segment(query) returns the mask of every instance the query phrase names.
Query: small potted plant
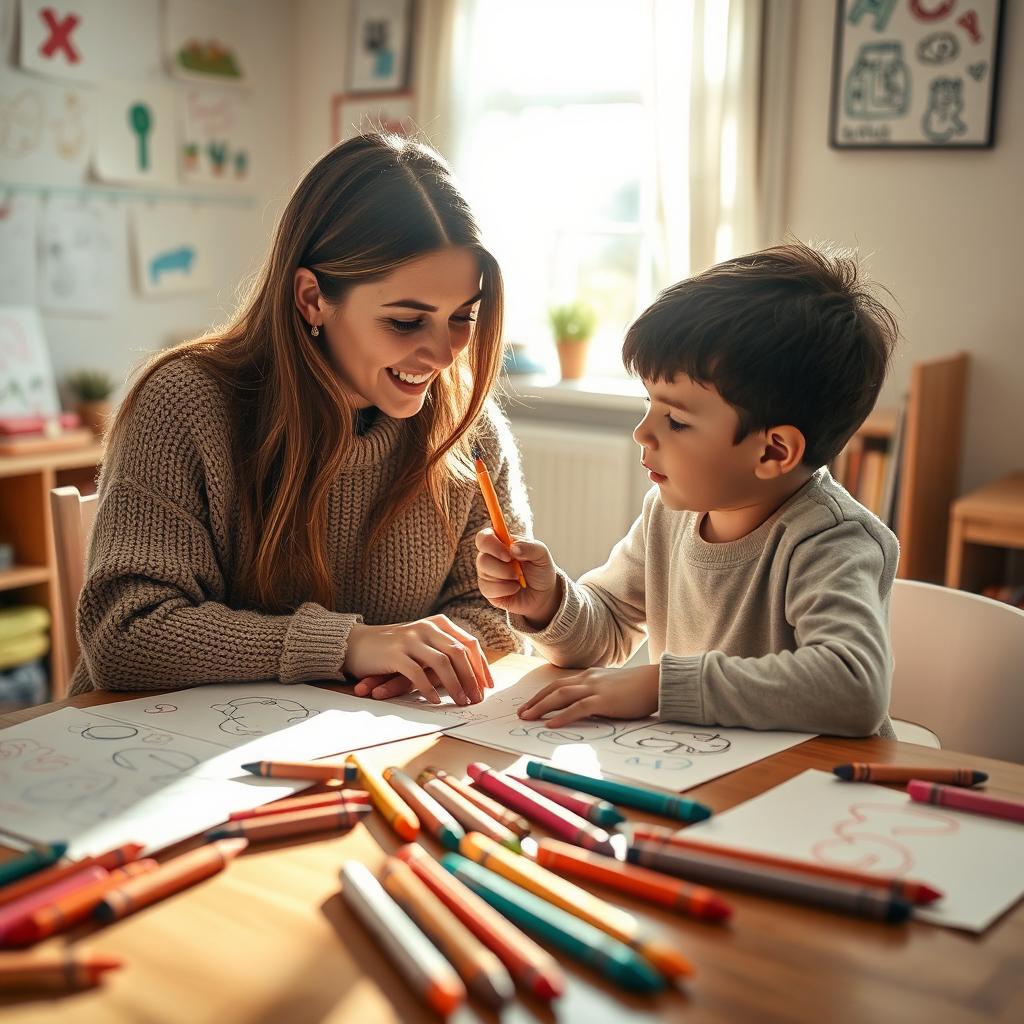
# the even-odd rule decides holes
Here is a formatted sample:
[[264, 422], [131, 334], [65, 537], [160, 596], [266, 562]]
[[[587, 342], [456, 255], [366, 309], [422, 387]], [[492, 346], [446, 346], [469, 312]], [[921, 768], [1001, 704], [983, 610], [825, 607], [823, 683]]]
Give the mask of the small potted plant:
[[67, 380], [68, 386], [76, 398], [76, 410], [80, 416], [84, 425], [89, 427], [97, 437], [103, 436], [111, 411], [110, 397], [114, 390], [113, 378], [106, 372], [99, 370], [80, 370], [69, 376]]
[[571, 303], [552, 307], [549, 311], [549, 319], [555, 338], [561, 372], [561, 380], [575, 380], [581, 378], [584, 374], [588, 349], [588, 344], [596, 324], [596, 314], [590, 306], [580, 300]]

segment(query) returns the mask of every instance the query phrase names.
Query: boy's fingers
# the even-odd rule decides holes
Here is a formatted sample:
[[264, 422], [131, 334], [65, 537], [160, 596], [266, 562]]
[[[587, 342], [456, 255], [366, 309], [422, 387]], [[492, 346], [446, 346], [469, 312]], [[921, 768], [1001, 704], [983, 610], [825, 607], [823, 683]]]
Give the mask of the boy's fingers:
[[478, 576], [485, 576], [491, 579], [499, 581], [518, 578], [510, 560], [503, 561], [489, 554], [480, 554], [477, 559], [477, 568]]
[[524, 718], [537, 719], [543, 717], [545, 714], [563, 709], [583, 698], [587, 692], [582, 686], [562, 686], [535, 703], [525, 711], [521, 708], [520, 716]]
[[510, 561], [511, 557], [507, 546], [502, 543], [490, 528], [485, 528], [478, 532], [475, 539], [477, 549], [483, 554], [504, 562]]
[[594, 695], [590, 695], [572, 704], [559, 713], [544, 721], [552, 728], [558, 728], [592, 716], [599, 713], [599, 699]]
[[555, 690], [563, 686], [564, 682], [561, 680], [548, 684], [534, 694], [519, 707], [518, 712], [520, 716], [526, 711], [533, 707], [542, 699]]
[[513, 543], [509, 549], [511, 556], [520, 561], [545, 564], [550, 560], [548, 550], [544, 544], [536, 541], [513, 538]]

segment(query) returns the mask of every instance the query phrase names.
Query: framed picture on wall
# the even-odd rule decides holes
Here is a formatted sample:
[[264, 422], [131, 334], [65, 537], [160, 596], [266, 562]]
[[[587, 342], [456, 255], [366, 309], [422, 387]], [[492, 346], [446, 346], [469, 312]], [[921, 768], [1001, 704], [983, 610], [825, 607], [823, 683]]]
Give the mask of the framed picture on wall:
[[374, 93], [403, 91], [407, 86], [412, 19], [411, 0], [354, 0], [349, 53], [348, 93]]
[[377, 94], [337, 95], [332, 98], [332, 139], [335, 143], [344, 141], [365, 130], [382, 130], [404, 135], [410, 134], [415, 130], [414, 115], [414, 98], [411, 92]]
[[1003, 0], [973, 0], [969, 5], [950, 0], [837, 0], [829, 142], [836, 148], [987, 148], [994, 143]]

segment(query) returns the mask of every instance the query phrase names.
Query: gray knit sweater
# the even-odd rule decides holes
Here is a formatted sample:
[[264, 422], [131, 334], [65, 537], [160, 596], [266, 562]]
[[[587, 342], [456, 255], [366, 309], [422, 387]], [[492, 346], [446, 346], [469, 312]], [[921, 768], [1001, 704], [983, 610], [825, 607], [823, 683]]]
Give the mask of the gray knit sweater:
[[[167, 363], [146, 382], [119, 445], [106, 453], [99, 484], [99, 503], [77, 615], [82, 655], [71, 682], [72, 695], [92, 689], [141, 690], [234, 681], [340, 680], [351, 625], [404, 622], [443, 612], [495, 650], [523, 650], [503, 613], [487, 604], [476, 586], [474, 535], [490, 521], [474, 480], [458, 485], [453, 494], [451, 524], [459, 541], [455, 547], [427, 494], [419, 496], [401, 515], [361, 568], [369, 528], [394, 479], [394, 457], [404, 423], [381, 414], [355, 444], [330, 492], [327, 535], [329, 560], [334, 568], [334, 611], [306, 600], [298, 589], [284, 596], [295, 610], [292, 614], [268, 614], [232, 605], [232, 579], [239, 561], [238, 502], [228, 409], [217, 385], [187, 356]], [[529, 533], [530, 515], [514, 443], [502, 415], [491, 402], [475, 431], [512, 531]]]
[[806, 731], [847, 736], [894, 735], [887, 715], [892, 667], [888, 619], [890, 594], [898, 561], [898, 541], [888, 528], [821, 469], [758, 529], [732, 543], [709, 543], [700, 538], [700, 514], [665, 509], [655, 487], [647, 494], [641, 515], [602, 567], [585, 574], [577, 584], [565, 578], [563, 604], [545, 630], [530, 630], [520, 616], [510, 622], [531, 639], [543, 656], [562, 666], [616, 665], [625, 662], [649, 634], [651, 662], [660, 662], [659, 716], [695, 724]]

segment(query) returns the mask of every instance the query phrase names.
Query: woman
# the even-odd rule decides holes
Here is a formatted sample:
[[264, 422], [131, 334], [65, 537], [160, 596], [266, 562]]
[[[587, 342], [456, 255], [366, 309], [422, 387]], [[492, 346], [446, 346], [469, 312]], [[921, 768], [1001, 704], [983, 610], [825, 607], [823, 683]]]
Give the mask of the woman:
[[474, 536], [489, 520], [472, 472], [471, 445], [482, 449], [513, 531], [523, 534], [530, 518], [513, 442], [501, 416], [487, 400], [501, 362], [502, 281], [496, 262], [480, 244], [477, 227], [440, 156], [422, 144], [387, 135], [367, 135], [339, 145], [320, 160], [296, 188], [276, 230], [268, 258], [238, 313], [224, 329], [158, 355], [126, 396], [110, 434], [100, 480], [100, 500], [78, 614], [82, 654], [70, 689], [148, 690], [233, 681], [362, 680], [355, 692], [384, 698], [414, 687], [435, 704], [444, 690], [460, 705], [478, 701], [491, 678], [480, 647], [514, 650], [518, 644], [502, 613], [488, 606], [476, 587]]

